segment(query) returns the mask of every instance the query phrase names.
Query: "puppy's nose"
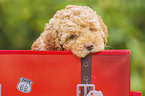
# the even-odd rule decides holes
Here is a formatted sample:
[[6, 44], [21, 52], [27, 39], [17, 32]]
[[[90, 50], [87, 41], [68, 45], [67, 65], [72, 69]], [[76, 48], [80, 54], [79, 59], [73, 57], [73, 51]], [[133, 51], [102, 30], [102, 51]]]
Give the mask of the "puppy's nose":
[[93, 49], [93, 44], [89, 44], [85, 45], [85, 48], [90, 51]]

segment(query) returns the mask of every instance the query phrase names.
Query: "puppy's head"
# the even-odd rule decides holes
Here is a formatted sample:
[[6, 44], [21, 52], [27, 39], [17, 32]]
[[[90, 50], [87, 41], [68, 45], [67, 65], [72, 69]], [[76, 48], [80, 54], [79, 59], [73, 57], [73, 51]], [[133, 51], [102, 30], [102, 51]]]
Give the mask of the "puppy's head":
[[59, 44], [60, 45], [66, 50], [71, 50], [76, 56], [81, 57], [85, 57], [87, 54], [97, 52], [104, 50], [104, 48], [107, 42], [107, 28], [103, 22], [103, 21], [93, 10], [86, 6], [83, 7], [81, 6], [70, 5], [66, 7], [66, 8], [56, 12], [56, 13], [53, 18], [49, 21], [48, 27], [45, 28], [47, 29], [51, 29], [55, 30], [55, 34], [57, 32]]

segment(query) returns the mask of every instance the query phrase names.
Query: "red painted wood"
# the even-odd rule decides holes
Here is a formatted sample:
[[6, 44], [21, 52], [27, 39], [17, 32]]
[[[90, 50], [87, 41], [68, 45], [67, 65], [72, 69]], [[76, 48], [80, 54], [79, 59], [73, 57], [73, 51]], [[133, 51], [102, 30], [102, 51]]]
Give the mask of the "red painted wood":
[[142, 96], [142, 93], [140, 92], [135, 92], [131, 91], [130, 94], [130, 96]]
[[[72, 54], [72, 52], [68, 51], [41, 51], [19, 50], [0, 50], [0, 84], [2, 84], [2, 96], [56, 96], [76, 96], [76, 86], [81, 83], [81, 60]], [[96, 90], [101, 90], [104, 95], [105, 96], [129, 96], [130, 94], [130, 51], [128, 50], [106, 50], [101, 52], [92, 54], [92, 83], [96, 85]], [[17, 90], [17, 85], [20, 77], [23, 77], [33, 81], [32, 87], [32, 91], [29, 93], [23, 93]]]

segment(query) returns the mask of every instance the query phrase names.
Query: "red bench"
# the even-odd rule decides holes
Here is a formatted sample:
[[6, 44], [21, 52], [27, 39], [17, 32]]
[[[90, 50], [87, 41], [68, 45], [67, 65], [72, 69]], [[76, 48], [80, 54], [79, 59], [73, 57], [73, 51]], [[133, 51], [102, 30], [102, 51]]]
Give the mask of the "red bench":
[[67, 51], [40, 51], [20, 50], [1, 50], [0, 53], [0, 83], [2, 86], [2, 96], [49, 96], [47, 95], [54, 96], [76, 96], [76, 88], [77, 84], [86, 83], [90, 84], [94, 84], [96, 86], [96, 90], [101, 90], [104, 95], [105, 96], [141, 96], [141, 93], [137, 93], [131, 92], [130, 94], [130, 51], [128, 50], [106, 50], [102, 52], [90, 54], [85, 58], [82, 59], [78, 58], [71, 53], [73, 52]]

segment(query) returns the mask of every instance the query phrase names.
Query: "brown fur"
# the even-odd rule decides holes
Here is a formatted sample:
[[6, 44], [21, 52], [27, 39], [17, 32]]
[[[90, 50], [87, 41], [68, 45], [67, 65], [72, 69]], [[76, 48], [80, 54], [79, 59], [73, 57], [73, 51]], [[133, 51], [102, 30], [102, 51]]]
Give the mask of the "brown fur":
[[48, 50], [53, 51], [62, 50], [62, 46], [64, 50], [71, 50], [76, 56], [81, 57], [85, 57], [87, 54], [97, 52], [104, 50], [105, 44], [106, 46], [108, 34], [107, 27], [104, 23], [100, 16], [97, 15], [93, 10], [86, 6], [80, 6], [70, 5], [66, 7], [66, 8], [56, 12], [56, 13], [46, 26], [43, 33], [40, 36], [33, 44], [32, 46], [32, 50]]

